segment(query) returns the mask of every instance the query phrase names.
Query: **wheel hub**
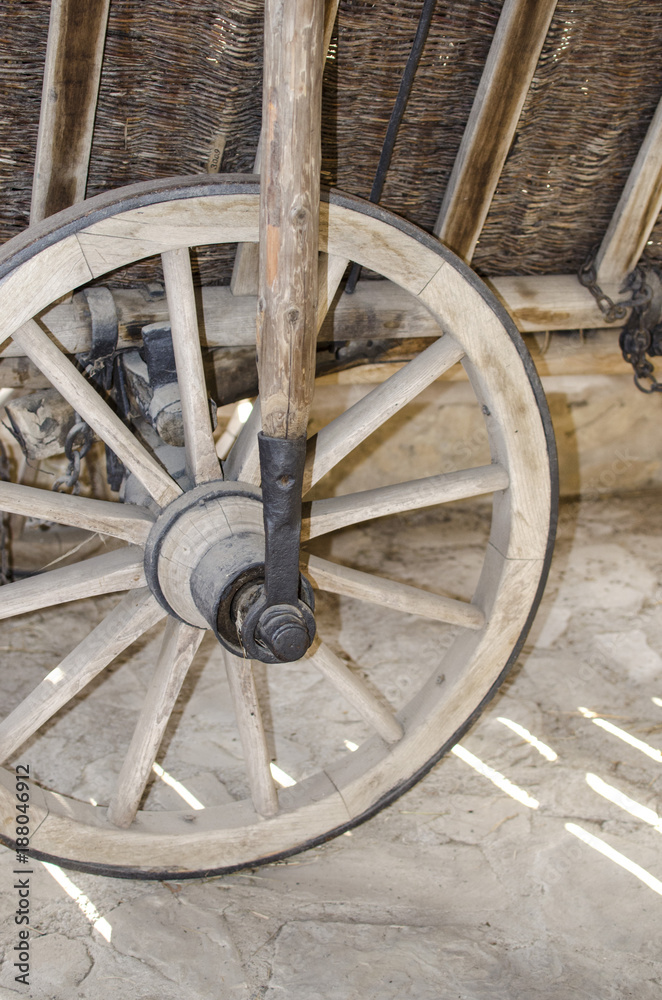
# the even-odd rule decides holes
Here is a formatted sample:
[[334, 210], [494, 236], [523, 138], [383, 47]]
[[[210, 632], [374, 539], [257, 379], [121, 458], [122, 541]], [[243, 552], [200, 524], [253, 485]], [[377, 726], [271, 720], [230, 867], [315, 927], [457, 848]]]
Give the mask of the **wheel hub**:
[[261, 491], [252, 485], [236, 482], [215, 481], [194, 488], [167, 506], [156, 520], [145, 547], [145, 572], [147, 581], [156, 598], [169, 613], [192, 626], [212, 629], [220, 643], [236, 655], [271, 662], [291, 662], [301, 658], [309, 647], [315, 634], [313, 593], [309, 582], [301, 576], [299, 607], [282, 606], [264, 607], [265, 540]]

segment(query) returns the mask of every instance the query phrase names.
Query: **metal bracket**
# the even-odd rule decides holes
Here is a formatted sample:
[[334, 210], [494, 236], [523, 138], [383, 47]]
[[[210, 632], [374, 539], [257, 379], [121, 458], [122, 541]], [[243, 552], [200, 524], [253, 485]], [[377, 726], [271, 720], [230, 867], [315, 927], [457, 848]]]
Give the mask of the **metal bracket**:
[[237, 627], [243, 647], [248, 655], [264, 662], [290, 662], [300, 659], [313, 642], [316, 629], [313, 611], [312, 590], [299, 571], [299, 553], [301, 526], [301, 500], [306, 447], [306, 438], [290, 440], [269, 437], [260, 431], [258, 437], [262, 482], [263, 513], [265, 532], [265, 574], [264, 587], [249, 586], [235, 599]]
[[113, 378], [113, 360], [117, 349], [118, 331], [118, 319], [114, 300], [111, 292], [107, 287], [94, 287], [84, 289], [81, 293], [86, 302], [90, 314], [92, 329], [92, 346], [90, 352], [78, 355], [78, 359], [95, 382], [105, 390], [111, 389]]

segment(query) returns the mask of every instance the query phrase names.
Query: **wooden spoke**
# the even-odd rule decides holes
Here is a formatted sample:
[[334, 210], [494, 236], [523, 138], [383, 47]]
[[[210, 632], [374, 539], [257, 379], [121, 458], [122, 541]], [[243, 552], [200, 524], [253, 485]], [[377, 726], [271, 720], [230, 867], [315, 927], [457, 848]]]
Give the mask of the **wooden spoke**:
[[532, 80], [557, 0], [505, 0], [489, 54], [435, 227], [435, 234], [461, 257], [471, 260], [513, 139], [522, 108]]
[[144, 544], [153, 524], [153, 517], [146, 509], [133, 505], [91, 499], [0, 481], [0, 509], [7, 512], [86, 529], [126, 540], [138, 544]]
[[187, 625], [170, 618], [167, 623], [159, 658], [126, 756], [108, 810], [108, 818], [118, 827], [128, 827], [133, 821], [166, 727], [187, 672], [204, 635], [204, 631]]
[[485, 617], [482, 611], [473, 604], [439, 595], [408, 585], [393, 581], [337, 564], [313, 555], [305, 555], [303, 568], [313, 584], [318, 589], [358, 599], [403, 612], [475, 630], [483, 628], [485, 624]]
[[162, 253], [163, 270], [167, 297], [183, 419], [186, 454], [186, 467], [189, 477], [196, 485], [220, 478], [220, 468], [213, 441], [208, 394], [206, 389], [189, 252], [186, 248]]
[[252, 662], [235, 656], [223, 649], [228, 680], [245, 761], [253, 805], [259, 814], [266, 817], [275, 815], [278, 810], [278, 800], [276, 790], [270, 769], [270, 756], [267, 744], [254, 680]]
[[46, 374], [53, 385], [112, 450], [128, 469], [133, 472], [153, 498], [163, 507], [181, 494], [181, 490], [168, 474], [140, 443], [84, 377], [40, 328], [34, 320], [30, 320], [13, 333], [13, 338], [37, 366]]
[[402, 727], [390, 710], [375, 697], [364, 682], [324, 643], [317, 640], [308, 654], [311, 662], [333, 685], [339, 692], [356, 710], [369, 725], [388, 743], [397, 742], [403, 735]]
[[378, 427], [414, 398], [431, 383], [460, 360], [464, 352], [462, 348], [450, 335], [446, 334], [325, 427], [309, 440], [304, 483], [304, 493]]
[[312, 538], [348, 525], [391, 514], [469, 498], [507, 488], [509, 483], [508, 473], [501, 465], [493, 464], [384, 487], [316, 501], [306, 506], [310, 512], [304, 518], [302, 532], [303, 538]]
[[631, 171], [596, 258], [597, 280], [603, 285], [615, 284], [619, 285], [636, 266], [645, 249], [652, 230], [662, 209], [662, 103], [660, 101]]
[[52, 0], [33, 185], [30, 222], [35, 223], [84, 199], [110, 0]]
[[63, 603], [103, 594], [144, 587], [145, 581], [142, 550], [134, 546], [128, 546], [59, 569], [51, 570], [0, 588], [0, 619], [7, 618]]
[[0, 761], [6, 760], [45, 722], [66, 704], [122, 651], [166, 614], [148, 589], [128, 593], [106, 618], [56, 667], [44, 679], [31, 693], [0, 725]]
[[257, 436], [262, 427], [261, 418], [260, 401], [258, 397], [249, 416], [238, 435], [227, 460], [224, 464], [224, 473], [226, 479], [259, 485], [261, 478]]
[[328, 312], [343, 277], [349, 261], [341, 257], [320, 253], [318, 264], [318, 294], [317, 317], [317, 329], [318, 335], [325, 321]]

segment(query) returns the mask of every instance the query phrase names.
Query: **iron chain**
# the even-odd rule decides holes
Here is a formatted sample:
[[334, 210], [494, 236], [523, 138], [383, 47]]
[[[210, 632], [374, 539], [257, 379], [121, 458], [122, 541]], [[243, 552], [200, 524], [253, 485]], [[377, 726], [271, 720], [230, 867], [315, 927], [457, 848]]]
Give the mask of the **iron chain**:
[[[630, 316], [620, 334], [619, 343], [624, 359], [633, 367], [635, 384], [639, 390], [647, 394], [662, 391], [662, 385], [655, 377], [653, 365], [647, 355], [662, 355], [662, 325], [655, 322], [660, 318], [652, 308], [653, 292], [651, 285], [651, 275], [659, 276], [657, 270], [650, 264], [638, 265], [628, 277], [625, 288], [631, 291], [628, 298], [615, 302], [605, 293], [598, 283], [595, 263], [597, 247], [589, 253], [578, 273], [579, 282], [593, 295], [600, 310], [608, 322], [625, 319], [630, 309]], [[645, 380], [650, 384], [644, 385]]]
[[55, 480], [52, 487], [53, 491], [64, 491], [70, 489], [73, 494], [78, 494], [80, 490], [79, 479], [82, 459], [86, 456], [94, 440], [94, 434], [91, 428], [76, 414], [77, 420], [67, 435], [64, 448], [65, 455], [69, 462], [66, 474]]

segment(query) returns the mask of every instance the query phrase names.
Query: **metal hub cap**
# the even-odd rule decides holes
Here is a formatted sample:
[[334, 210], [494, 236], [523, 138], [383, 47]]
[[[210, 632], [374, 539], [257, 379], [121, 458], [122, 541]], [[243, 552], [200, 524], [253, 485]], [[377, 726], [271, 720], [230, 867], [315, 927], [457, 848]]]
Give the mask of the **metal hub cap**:
[[[155, 522], [145, 549], [145, 575], [152, 592], [169, 613], [192, 626], [212, 629], [221, 643], [233, 653], [272, 662], [291, 662], [300, 658], [308, 648], [314, 634], [314, 620], [310, 611], [314, 604], [311, 586], [302, 578], [302, 609], [274, 607], [262, 612], [265, 552], [265, 542], [261, 491], [252, 485], [221, 480], [195, 487], [166, 507]], [[251, 621], [259, 610], [259, 622]]]

